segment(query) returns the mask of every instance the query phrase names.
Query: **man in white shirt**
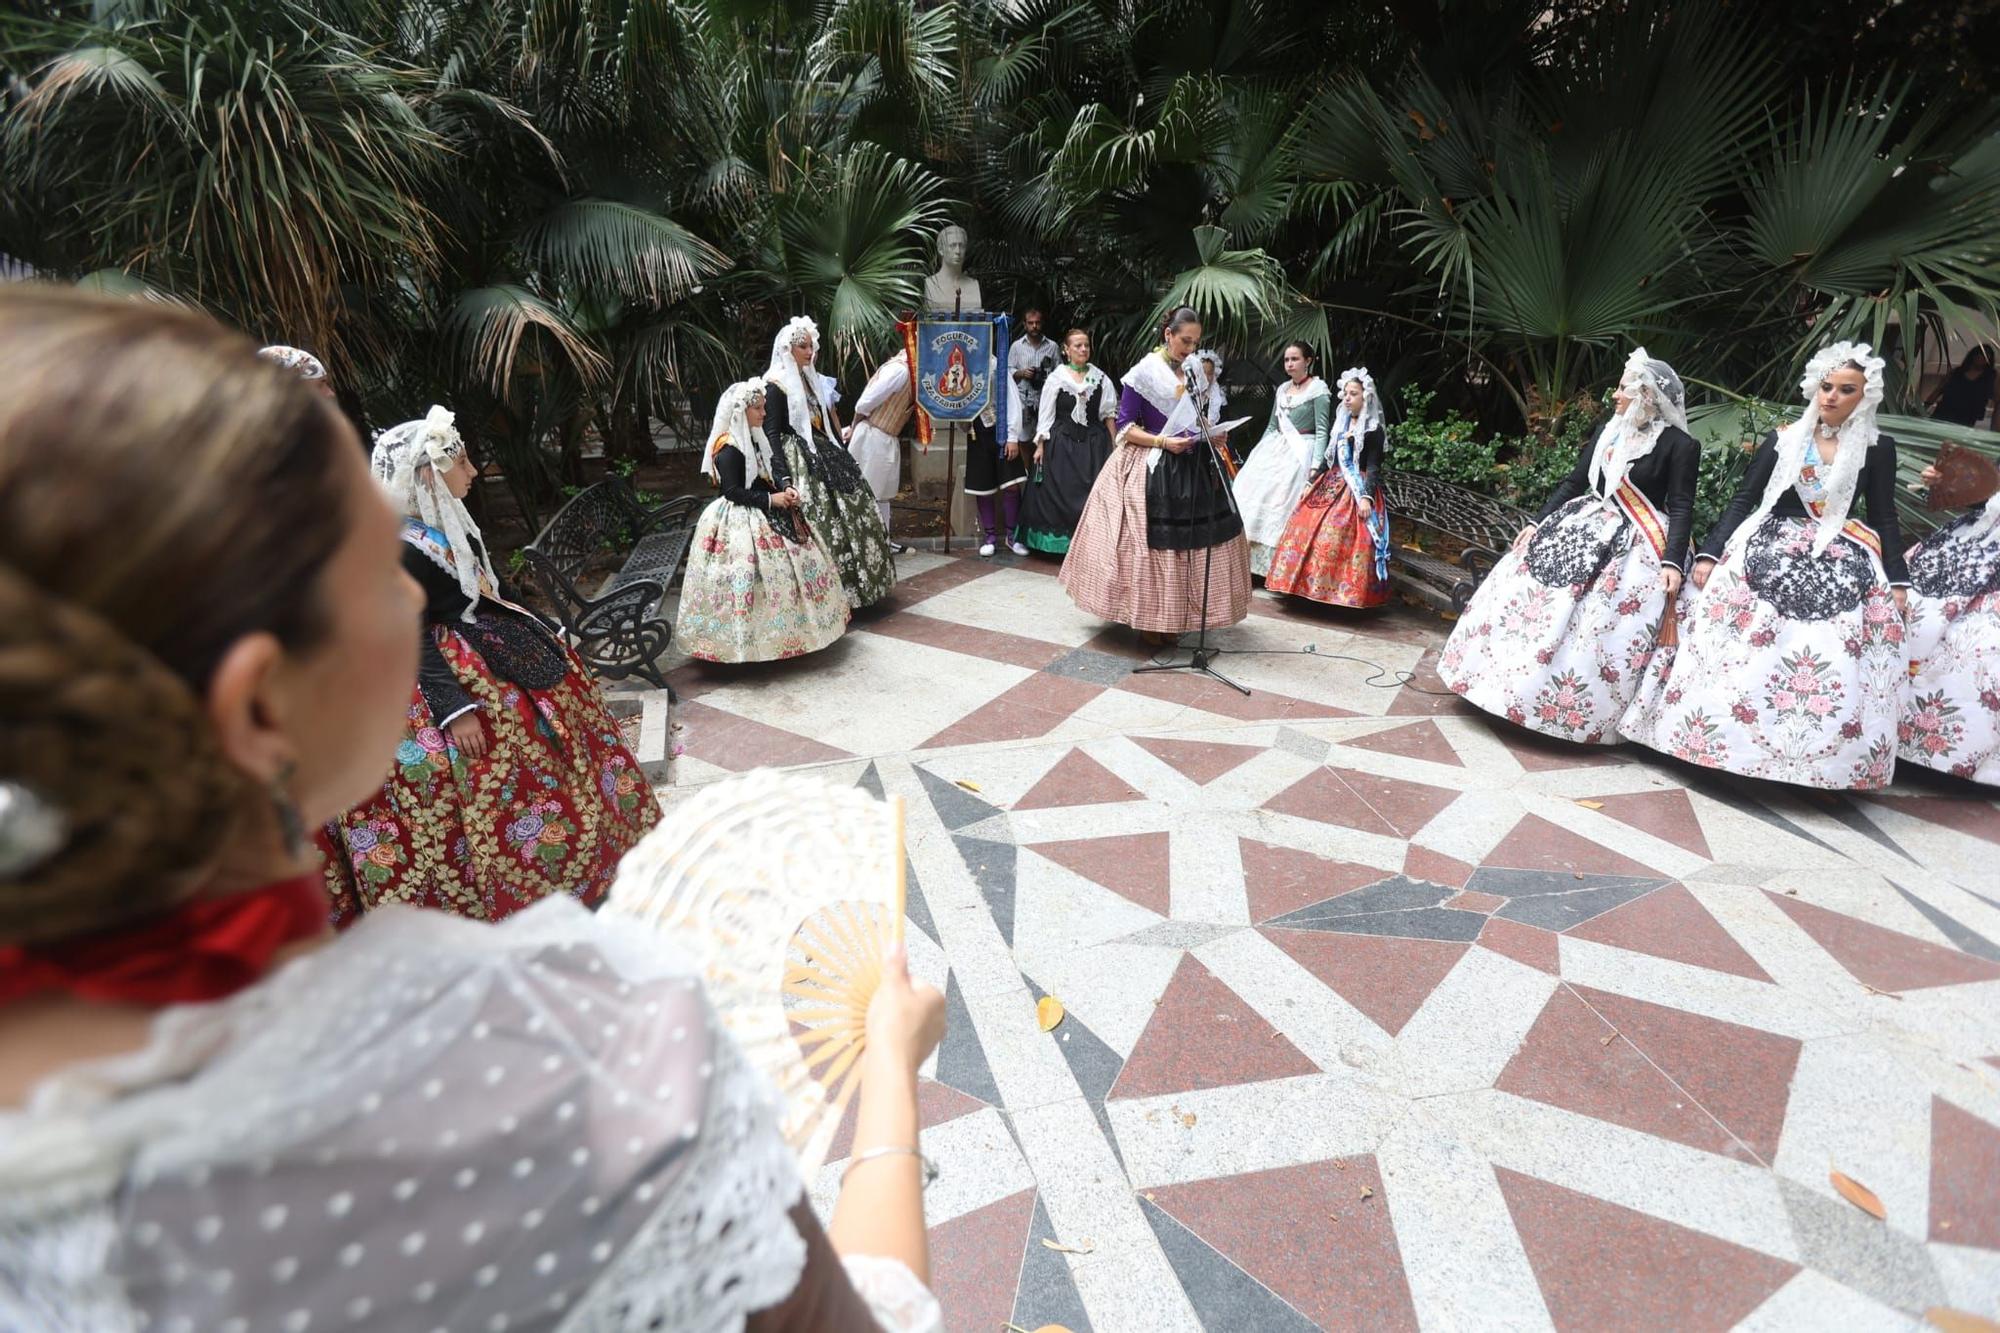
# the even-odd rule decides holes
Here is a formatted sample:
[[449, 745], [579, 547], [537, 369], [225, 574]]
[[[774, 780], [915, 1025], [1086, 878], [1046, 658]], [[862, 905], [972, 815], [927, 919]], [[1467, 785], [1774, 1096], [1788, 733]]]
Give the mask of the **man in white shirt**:
[[[891, 501], [900, 489], [901, 434], [912, 412], [912, 385], [907, 351], [900, 351], [877, 367], [855, 404], [855, 418], [848, 431], [848, 447], [873, 491], [885, 531], [891, 531]], [[910, 548], [896, 541], [891, 537], [891, 552], [901, 554]]]
[[1060, 361], [1060, 349], [1056, 341], [1045, 336], [1043, 331], [1044, 315], [1039, 309], [1030, 308], [1023, 315], [1022, 335], [1013, 342], [1008, 353], [1008, 367], [1012, 384], [1010, 397], [1020, 402], [1022, 422], [1036, 422], [1042, 384]]

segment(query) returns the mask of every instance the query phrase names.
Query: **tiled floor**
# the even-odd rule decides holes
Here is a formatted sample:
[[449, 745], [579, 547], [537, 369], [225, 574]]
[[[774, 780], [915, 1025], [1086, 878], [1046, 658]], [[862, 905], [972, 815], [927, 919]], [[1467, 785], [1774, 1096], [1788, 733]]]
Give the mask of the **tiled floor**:
[[[928, 1196], [938, 1285], [952, 1329], [1243, 1330], [1329, 1328], [1916, 1328], [1930, 1306], [2000, 1317], [2000, 808], [1971, 789], [1907, 778], [1892, 795], [1862, 799], [1747, 784], [1663, 763], [1638, 750], [1588, 751], [1536, 741], [1440, 695], [1427, 666], [1444, 628], [1425, 612], [1313, 613], [1258, 594], [1251, 619], [1219, 637], [1249, 698], [1192, 675], [1130, 675], [1149, 650], [1073, 609], [1049, 565], [915, 555], [893, 604], [861, 615], [844, 641], [807, 661], [753, 669], [679, 668], [677, 792], [758, 765], [797, 765], [908, 797], [915, 963], [947, 989], [951, 1030], [923, 1085], [927, 1148], [944, 1172]], [[1836, 1169], [1873, 1189], [1888, 1213], [1880, 1223], [1834, 1193]], [[1054, 1034], [1038, 1031], [1034, 1003], [1050, 993], [1069, 1011]]]

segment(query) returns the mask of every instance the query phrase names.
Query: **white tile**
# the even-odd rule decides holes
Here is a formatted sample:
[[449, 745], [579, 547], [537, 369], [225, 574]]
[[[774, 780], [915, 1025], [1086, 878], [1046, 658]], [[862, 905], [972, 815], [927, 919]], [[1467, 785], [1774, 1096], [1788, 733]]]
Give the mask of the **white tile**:
[[1836, 1169], [1873, 1190], [1884, 1204], [1887, 1226], [1921, 1241], [1929, 1232], [1930, 1091], [1903, 1062], [1876, 1040], [1858, 1036], [1836, 1036], [1805, 1042], [1794, 1076], [1775, 1167], [1778, 1172], [1830, 1198], [1839, 1198], [1829, 1180], [1829, 1171]]
[[1764, 982], [1652, 956], [1568, 936], [1558, 936], [1561, 975], [1568, 982], [1749, 1027], [1802, 1039], [1853, 1029], [1852, 1018], [1842, 1019], [1807, 997]]
[[1943, 1283], [1953, 1308], [1990, 1315], [2000, 1310], [2000, 1258], [1993, 1250], [1937, 1243], [1927, 1246], [1927, 1251]]
[[1789, 1333], [1803, 1329], [1838, 1329], [1845, 1333], [1915, 1333], [1926, 1326], [1922, 1320], [1883, 1305], [1813, 1270], [1802, 1270], [1736, 1326], [1737, 1333]]
[[1371, 1152], [1403, 1113], [1404, 1103], [1355, 1071], [1344, 1070], [1106, 1103], [1106, 1109], [1134, 1187], [1143, 1189], [1220, 1176], [1228, 1176]]
[[1485, 1159], [1417, 1115], [1399, 1124], [1376, 1149], [1377, 1163], [1418, 1321], [1421, 1327], [1460, 1330], [1531, 1330], [1552, 1326], [1536, 1279], [1491, 1166]]
[[1799, 1261], [1796, 1240], [1774, 1176], [1768, 1170], [1590, 1117], [1495, 1090], [1428, 1098], [1422, 1109], [1468, 1146], [1500, 1166], [1615, 1203], [1791, 1262]]
[[1488, 1087], [1498, 1078], [1541, 1012], [1557, 982], [1555, 978], [1488, 949], [1468, 949], [1397, 1036], [1396, 1047], [1402, 1065], [1403, 1090], [1411, 1098]]
[[1107, 627], [1105, 623], [1078, 609], [1055, 577], [1000, 567], [988, 575], [931, 596], [918, 604], [922, 615], [993, 631], [1009, 633], [1070, 647], [1082, 647]]

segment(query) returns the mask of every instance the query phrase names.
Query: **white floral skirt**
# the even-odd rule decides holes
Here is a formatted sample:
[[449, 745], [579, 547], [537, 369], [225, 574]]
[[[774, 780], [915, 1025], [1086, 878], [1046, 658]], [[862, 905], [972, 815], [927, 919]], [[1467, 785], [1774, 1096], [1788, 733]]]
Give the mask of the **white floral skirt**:
[[1446, 685], [1483, 710], [1550, 736], [1583, 743], [1618, 744], [1618, 724], [1637, 690], [1666, 607], [1659, 556], [1617, 505], [1593, 495], [1571, 501], [1543, 523], [1527, 545], [1507, 552], [1477, 589], [1441, 654], [1437, 671]]
[[1983, 516], [1975, 512], [1940, 530], [1911, 550], [1908, 628], [1911, 680], [1899, 734], [1900, 759], [1986, 784], [2000, 785], [2000, 531], [1986, 532]]
[[1830, 789], [1874, 789], [1889, 785], [1893, 775], [1907, 673], [1904, 627], [1878, 557], [1855, 540], [1838, 536], [1819, 557], [1811, 553], [1814, 526], [1803, 518], [1768, 516], [1714, 568], [1705, 589], [1691, 589], [1679, 600], [1679, 646], [1656, 652], [1620, 729], [1630, 738], [1678, 759], [1751, 777]]
[[773, 526], [763, 511], [717, 497], [701, 515], [690, 547], [675, 630], [676, 644], [695, 659], [725, 663], [764, 661], [800, 656], [830, 645], [843, 634], [851, 614], [834, 562], [817, 536], [809, 533], [803, 543], [790, 541]]

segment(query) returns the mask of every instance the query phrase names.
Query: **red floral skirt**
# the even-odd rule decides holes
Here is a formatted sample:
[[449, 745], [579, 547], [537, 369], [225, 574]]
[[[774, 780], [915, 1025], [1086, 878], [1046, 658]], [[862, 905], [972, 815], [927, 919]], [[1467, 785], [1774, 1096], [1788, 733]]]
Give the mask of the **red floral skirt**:
[[569, 672], [552, 690], [529, 690], [498, 678], [465, 639], [449, 628], [436, 630], [440, 648], [464, 689], [480, 704], [490, 744], [484, 757], [469, 760], [431, 720], [420, 692], [413, 690], [407, 728], [388, 781], [376, 796], [321, 832], [334, 924], [344, 927], [367, 909], [387, 902], [408, 904], [494, 921], [555, 893], [567, 893], [595, 905], [607, 889], [622, 857], [660, 817], [658, 803], [587, 670], [568, 650]]
[[[1376, 576], [1373, 540], [1340, 470], [1330, 469], [1308, 489], [1271, 554], [1265, 585], [1267, 591], [1300, 596], [1320, 603], [1361, 608], [1383, 605], [1390, 598], [1387, 580]], [[1387, 517], [1379, 489], [1372, 504]]]

